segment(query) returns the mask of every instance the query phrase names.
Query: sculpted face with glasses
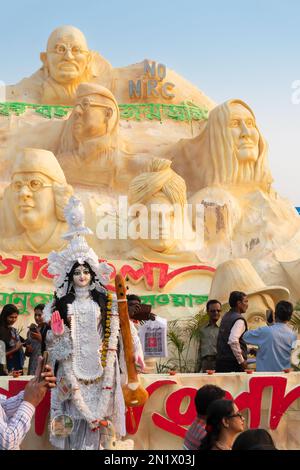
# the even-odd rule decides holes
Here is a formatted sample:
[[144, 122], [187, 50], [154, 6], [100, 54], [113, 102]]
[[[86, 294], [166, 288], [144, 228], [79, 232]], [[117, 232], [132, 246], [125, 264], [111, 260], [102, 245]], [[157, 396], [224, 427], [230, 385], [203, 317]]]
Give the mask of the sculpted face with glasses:
[[[23, 149], [16, 157], [12, 172], [11, 184], [6, 188], [4, 196], [4, 204], [10, 212], [10, 220], [5, 221], [5, 232], [4, 237], [8, 237], [13, 231], [12, 236], [3, 240], [3, 249], [20, 250], [28, 249], [29, 251], [40, 252], [62, 245], [60, 236], [65, 226], [63, 208], [72, 193], [72, 189], [66, 182], [64, 174], [54, 155], [49, 151], [38, 149]], [[12, 223], [15, 215], [15, 230], [13, 230]]]
[[61, 84], [72, 84], [70, 83], [81, 81], [87, 71], [91, 56], [84, 35], [76, 28], [68, 26], [63, 26], [65, 27], [58, 28], [51, 34], [48, 41], [46, 53], [41, 53], [41, 58], [47, 68], [52, 79]]

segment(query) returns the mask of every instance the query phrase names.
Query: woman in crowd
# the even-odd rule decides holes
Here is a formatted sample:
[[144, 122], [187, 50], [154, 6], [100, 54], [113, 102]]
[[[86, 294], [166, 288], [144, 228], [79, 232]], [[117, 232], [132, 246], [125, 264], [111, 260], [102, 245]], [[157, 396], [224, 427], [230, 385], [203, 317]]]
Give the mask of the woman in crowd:
[[17, 320], [19, 313], [19, 311], [15, 305], [11, 304], [8, 304], [4, 306], [0, 315], [0, 338], [5, 344], [6, 352], [6, 356], [7, 366], [8, 372], [17, 371], [21, 371], [23, 374], [24, 357], [25, 359], [23, 348], [24, 339], [19, 336], [17, 329], [13, 327]]
[[229, 400], [217, 399], [209, 407], [207, 413], [206, 427], [207, 435], [203, 440], [199, 449], [200, 450], [231, 450], [234, 441], [237, 435], [244, 430], [244, 418], [233, 401]]

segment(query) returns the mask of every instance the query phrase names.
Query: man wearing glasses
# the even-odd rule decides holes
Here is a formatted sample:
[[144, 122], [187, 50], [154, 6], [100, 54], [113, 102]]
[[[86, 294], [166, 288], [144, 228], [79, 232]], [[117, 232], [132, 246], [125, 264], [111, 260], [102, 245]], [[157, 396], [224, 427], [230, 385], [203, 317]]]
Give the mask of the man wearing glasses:
[[201, 328], [200, 333], [199, 360], [200, 366], [199, 371], [206, 372], [206, 370], [216, 370], [217, 339], [219, 330], [217, 323], [220, 317], [221, 309], [221, 305], [219, 301], [212, 299], [207, 302], [206, 309], [209, 320], [205, 326]]
[[3, 216], [3, 232], [2, 249], [11, 252], [15, 251], [48, 252], [54, 249], [60, 249], [65, 243], [60, 237], [66, 230], [66, 226], [63, 209], [72, 193], [72, 187], [67, 184], [64, 174], [54, 154], [46, 150], [25, 148], [21, 150], [17, 155], [14, 162], [12, 171], [11, 184], [5, 189], [2, 208]]

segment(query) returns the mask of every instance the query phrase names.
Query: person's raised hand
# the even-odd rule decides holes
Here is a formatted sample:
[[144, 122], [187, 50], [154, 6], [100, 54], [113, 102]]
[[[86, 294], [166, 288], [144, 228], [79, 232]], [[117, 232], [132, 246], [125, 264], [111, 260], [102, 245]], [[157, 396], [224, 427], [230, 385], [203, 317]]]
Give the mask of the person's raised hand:
[[52, 369], [50, 365], [45, 365], [45, 371], [41, 373], [42, 381], [39, 382], [39, 378], [42, 365], [42, 357], [39, 357], [39, 360], [35, 376], [26, 386], [24, 392], [24, 400], [30, 403], [36, 407], [41, 402], [45, 395], [48, 390], [56, 386], [56, 378], [53, 374]]
[[54, 334], [54, 335], [61, 336], [64, 332], [64, 324], [58, 311], [57, 310], [53, 312], [51, 319], [51, 328]]
[[37, 332], [31, 332], [31, 338], [37, 340], [38, 342], [42, 342], [42, 336], [40, 332], [36, 331]]

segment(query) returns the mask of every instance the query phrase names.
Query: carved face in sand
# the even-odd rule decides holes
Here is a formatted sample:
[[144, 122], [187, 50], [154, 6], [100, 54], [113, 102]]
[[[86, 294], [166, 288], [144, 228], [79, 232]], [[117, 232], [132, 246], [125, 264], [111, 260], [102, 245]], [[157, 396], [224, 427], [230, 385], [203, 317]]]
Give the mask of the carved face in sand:
[[55, 209], [55, 200], [53, 192], [53, 181], [44, 174], [37, 172], [21, 172], [14, 174], [11, 185], [13, 204], [13, 208], [17, 219], [24, 228], [33, 231], [42, 229], [45, 226], [52, 220], [57, 220]]
[[70, 26], [64, 26], [53, 31], [49, 38], [47, 46], [47, 51], [43, 59], [49, 71], [50, 76], [56, 81], [62, 84], [69, 84], [75, 81], [80, 81], [86, 70], [90, 61], [90, 54], [85, 37], [78, 29]]
[[237, 157], [240, 162], [256, 162], [259, 154], [259, 133], [256, 127], [255, 119], [251, 112], [239, 103], [233, 103], [230, 104], [230, 120], [229, 124]]
[[174, 206], [162, 192], [157, 192], [146, 204], [148, 221], [145, 221], [141, 215], [140, 218], [140, 223], [148, 223], [148, 230], [149, 238], [140, 241], [148, 248], [157, 252], [163, 252], [170, 249], [175, 244], [176, 240], [174, 239], [176, 227], [175, 226], [175, 215]]
[[274, 312], [275, 306], [274, 301], [270, 295], [266, 294], [253, 294], [248, 296], [249, 302], [249, 307], [244, 317], [247, 321], [248, 329], [255, 329], [259, 327], [266, 326], [266, 311], [271, 308]]
[[83, 97], [76, 105], [73, 112], [73, 123], [72, 128], [74, 137], [77, 142], [87, 139], [104, 136], [108, 131], [108, 126], [110, 119], [112, 119], [113, 112], [112, 108], [104, 104], [101, 96], [97, 94], [91, 95]]

